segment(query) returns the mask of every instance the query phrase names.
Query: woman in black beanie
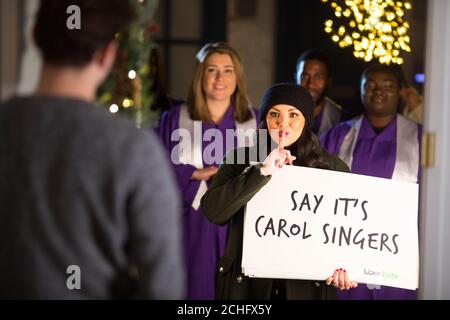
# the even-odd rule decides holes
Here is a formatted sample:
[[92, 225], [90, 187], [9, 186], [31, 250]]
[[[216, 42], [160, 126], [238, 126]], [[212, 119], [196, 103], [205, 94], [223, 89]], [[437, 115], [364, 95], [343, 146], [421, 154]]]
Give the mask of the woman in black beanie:
[[345, 270], [339, 269], [323, 282], [304, 280], [279, 280], [263, 278], [250, 278], [243, 275], [241, 269], [244, 210], [247, 203], [270, 179], [272, 174], [286, 165], [293, 165], [349, 172], [348, 168], [342, 160], [329, 154], [322, 148], [316, 135], [311, 131], [310, 126], [313, 122], [314, 102], [308, 91], [295, 84], [284, 83], [274, 85], [267, 90], [262, 98], [260, 112], [260, 129], [258, 133], [258, 143], [255, 147], [237, 149], [227, 155], [207, 192], [203, 197], [201, 203], [204, 213], [211, 222], [221, 225], [229, 223], [229, 235], [225, 252], [217, 267], [218, 273], [216, 299], [335, 299], [336, 289], [347, 290], [358, 285], [350, 280]]

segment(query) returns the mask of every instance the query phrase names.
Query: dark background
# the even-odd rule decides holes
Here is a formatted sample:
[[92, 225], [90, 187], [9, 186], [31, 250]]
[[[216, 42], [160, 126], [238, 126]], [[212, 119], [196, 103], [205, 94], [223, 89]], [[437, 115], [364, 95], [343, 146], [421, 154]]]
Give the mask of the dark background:
[[[352, 47], [341, 48], [331, 40], [329, 35], [324, 32], [324, 21], [335, 16], [329, 4], [325, 4], [318, 0], [276, 0], [273, 13], [275, 18], [273, 34], [274, 38], [273, 82], [295, 82], [295, 69], [298, 56], [307, 49], [316, 48], [326, 52], [330, 57], [334, 70], [334, 82], [328, 95], [352, 115], [358, 115], [362, 109], [360, 99], [359, 84], [361, 72], [369, 65], [362, 60], [354, 58]], [[191, 45], [199, 48], [205, 43], [215, 41], [227, 41], [228, 1], [234, 1], [240, 16], [251, 16], [257, 11], [259, 0], [200, 0], [201, 12], [201, 32], [197, 38], [179, 39], [171, 36], [169, 14], [171, 6], [180, 5], [179, 1], [171, 0], [159, 0], [160, 6], [164, 7], [164, 28], [166, 32], [155, 39], [163, 53], [163, 61], [170, 61], [171, 45]], [[413, 52], [404, 54], [405, 63], [402, 67], [405, 73], [407, 83], [416, 87], [422, 94], [423, 84], [414, 82], [414, 73], [423, 73], [424, 67], [424, 30], [427, 0], [410, 0], [414, 9], [407, 12], [407, 18], [411, 26], [409, 33], [412, 40], [411, 46]], [[169, 89], [171, 69], [176, 69], [171, 63], [165, 63], [166, 84]]]
[[340, 104], [352, 114], [356, 114], [360, 112], [361, 105], [359, 99], [359, 76], [366, 65], [363, 61], [353, 57], [352, 49], [349, 47], [343, 49], [331, 41], [328, 35], [324, 36], [323, 25], [326, 17], [331, 17], [331, 11], [328, 6], [318, 1], [277, 0], [276, 31], [276, 52], [275, 59], [276, 63], [275, 76], [275, 82], [292, 81], [294, 80], [296, 62], [299, 55], [303, 52], [311, 48], [316, 48], [326, 52], [329, 56], [333, 65], [334, 71], [334, 83], [328, 95]]

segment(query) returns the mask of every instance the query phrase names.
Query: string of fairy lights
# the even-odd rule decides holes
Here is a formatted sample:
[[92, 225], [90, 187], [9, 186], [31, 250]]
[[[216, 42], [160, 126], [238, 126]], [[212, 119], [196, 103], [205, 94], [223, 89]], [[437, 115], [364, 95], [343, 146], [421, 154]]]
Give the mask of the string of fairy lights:
[[115, 38], [120, 45], [115, 63], [111, 73], [98, 91], [98, 101], [100, 105], [106, 106], [111, 113], [119, 113], [130, 117], [135, 123], [137, 127], [141, 127], [151, 124], [158, 114], [149, 108], [154, 94], [151, 88], [154, 80], [151, 76], [150, 54], [154, 44], [153, 38], [154, 15], [158, 4], [158, 0], [130, 0], [134, 7], [136, 18], [126, 32], [116, 33]]
[[333, 42], [337, 43], [342, 48], [353, 46], [353, 56], [368, 62], [376, 58], [380, 63], [387, 64], [402, 64], [404, 60], [402, 52], [411, 52], [410, 39], [408, 32], [410, 26], [405, 17], [406, 11], [412, 8], [411, 4], [405, 1], [383, 0], [320, 0], [324, 3], [328, 3], [333, 10], [335, 18], [326, 20], [324, 24], [324, 31], [330, 35]]

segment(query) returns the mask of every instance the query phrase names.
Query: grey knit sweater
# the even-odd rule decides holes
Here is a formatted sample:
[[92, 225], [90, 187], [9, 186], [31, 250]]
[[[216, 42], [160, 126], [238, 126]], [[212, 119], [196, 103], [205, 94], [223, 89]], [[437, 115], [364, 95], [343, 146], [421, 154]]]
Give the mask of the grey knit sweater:
[[[100, 299], [123, 298], [175, 299], [183, 297], [184, 277], [182, 268], [180, 234], [180, 204], [170, 167], [163, 150], [152, 133], [136, 129], [131, 122], [111, 115], [103, 109], [75, 99], [51, 97], [13, 98], [0, 106], [0, 299]], [[81, 288], [76, 289], [77, 279]]]

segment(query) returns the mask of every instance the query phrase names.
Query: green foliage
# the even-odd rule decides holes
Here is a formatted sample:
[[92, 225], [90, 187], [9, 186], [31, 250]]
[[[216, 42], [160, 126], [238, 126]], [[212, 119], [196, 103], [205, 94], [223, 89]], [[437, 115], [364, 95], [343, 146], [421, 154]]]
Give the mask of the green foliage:
[[[135, 7], [136, 18], [130, 27], [127, 32], [116, 35], [116, 39], [120, 41], [120, 45], [116, 62], [111, 73], [99, 90], [98, 95], [98, 102], [109, 109], [113, 103], [120, 107], [118, 113], [129, 117], [134, 121], [138, 127], [151, 125], [157, 116], [156, 112], [151, 111], [149, 107], [152, 102], [152, 96], [151, 87], [153, 80], [150, 76], [149, 57], [154, 44], [151, 38], [149, 27], [152, 21], [153, 16], [157, 6], [157, 0], [131, 0]], [[130, 99], [135, 104], [130, 107], [124, 108], [123, 103], [124, 99]], [[137, 74], [137, 78], [133, 80], [128, 77], [129, 70], [134, 70]], [[139, 99], [141, 102], [139, 106]]]

